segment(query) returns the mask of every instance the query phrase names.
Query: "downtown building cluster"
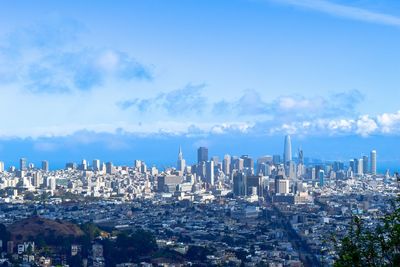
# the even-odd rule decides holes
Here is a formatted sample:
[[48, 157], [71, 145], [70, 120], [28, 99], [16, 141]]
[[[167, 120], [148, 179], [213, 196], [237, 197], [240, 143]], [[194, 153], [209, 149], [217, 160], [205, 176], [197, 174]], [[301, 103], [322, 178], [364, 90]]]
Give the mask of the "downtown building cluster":
[[[49, 170], [49, 162], [43, 161], [40, 169], [21, 158], [19, 168], [11, 167], [4, 171], [4, 164], [0, 163], [0, 203], [4, 208], [0, 214], [0, 222], [8, 225], [19, 219], [27, 217], [34, 211], [43, 217], [54, 220], [58, 219], [83, 223], [90, 222], [120, 229], [132, 229], [139, 226], [154, 233], [159, 247], [167, 247], [184, 255], [193, 245], [216, 249], [207, 256], [204, 264], [215, 265], [240, 265], [255, 266], [262, 263], [268, 266], [302, 266], [306, 264], [316, 266], [332, 265], [336, 255], [331, 244], [323, 243], [330, 233], [341, 236], [347, 232], [346, 225], [354, 214], [358, 214], [371, 224], [376, 223], [386, 210], [390, 209], [389, 200], [394, 198], [398, 192], [396, 176], [377, 173], [377, 154], [374, 149], [369, 155], [346, 161], [323, 162], [307, 159], [300, 148], [294, 158], [290, 136], [285, 136], [283, 155], [269, 155], [254, 159], [248, 155], [236, 156], [224, 155], [221, 161], [217, 156], [209, 157], [208, 147], [200, 147], [197, 151], [197, 162], [188, 165], [180, 147], [176, 165], [161, 171], [154, 166], [148, 167], [144, 161], [135, 160], [133, 166], [116, 166], [111, 162], [103, 163], [95, 158], [90, 165], [85, 159], [79, 164], [67, 163], [64, 170]], [[89, 261], [89, 266], [104, 266], [104, 258], [97, 252], [99, 260]], [[102, 250], [100, 243], [94, 242], [94, 252]], [[16, 253], [19, 244], [14, 244], [9, 252]], [[71, 210], [69, 203], [81, 203]], [[54, 263], [61, 255], [48, 259]], [[4, 212], [12, 207], [12, 212]]]

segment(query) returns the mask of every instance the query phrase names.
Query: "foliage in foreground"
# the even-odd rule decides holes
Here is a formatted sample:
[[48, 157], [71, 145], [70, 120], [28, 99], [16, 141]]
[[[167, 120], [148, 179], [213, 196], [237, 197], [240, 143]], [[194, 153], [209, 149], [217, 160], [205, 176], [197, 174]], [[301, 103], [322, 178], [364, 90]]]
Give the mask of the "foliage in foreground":
[[388, 266], [400, 266], [400, 196], [393, 204], [393, 211], [385, 216], [383, 218], [380, 224], [373, 227], [369, 227], [358, 217], [353, 218], [348, 234], [342, 240], [336, 244], [336, 250], [338, 253], [338, 258], [333, 266], [338, 267], [352, 266], [357, 267], [371, 266], [369, 267]]

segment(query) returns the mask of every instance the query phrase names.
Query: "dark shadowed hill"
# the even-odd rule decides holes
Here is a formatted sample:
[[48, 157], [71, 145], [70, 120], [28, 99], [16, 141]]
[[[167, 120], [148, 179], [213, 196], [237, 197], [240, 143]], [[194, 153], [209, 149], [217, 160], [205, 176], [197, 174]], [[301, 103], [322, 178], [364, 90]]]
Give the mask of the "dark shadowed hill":
[[9, 226], [8, 230], [11, 234], [11, 239], [17, 241], [22, 241], [26, 240], [31, 239], [40, 235], [44, 236], [48, 236], [52, 235], [57, 236], [72, 236], [76, 237], [81, 236], [85, 233], [76, 225], [68, 222], [56, 220], [56, 221], [43, 218], [36, 216], [34, 216], [29, 218], [18, 221]]

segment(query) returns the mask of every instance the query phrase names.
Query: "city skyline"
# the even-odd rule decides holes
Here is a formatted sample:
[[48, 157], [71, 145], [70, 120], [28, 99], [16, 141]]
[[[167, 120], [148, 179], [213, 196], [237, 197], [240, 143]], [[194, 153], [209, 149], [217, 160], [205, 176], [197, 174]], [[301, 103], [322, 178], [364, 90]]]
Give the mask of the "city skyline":
[[[214, 154], [210, 157], [208, 147], [202, 146], [197, 148], [197, 160], [193, 161], [191, 160], [187, 161], [183, 154], [182, 146], [179, 145], [178, 155], [176, 165], [161, 164], [157, 164], [150, 162], [150, 166], [165, 169], [171, 168], [176, 168], [177, 171], [184, 172], [187, 166], [194, 164], [199, 164], [204, 163], [204, 168], [209, 171], [218, 165], [206, 165], [210, 162], [218, 162], [221, 156], [221, 169], [226, 168], [226, 164], [232, 166], [231, 158], [238, 157], [247, 157], [252, 159], [252, 168], [260, 169], [258, 165], [259, 160], [264, 161], [265, 158], [270, 158], [270, 161], [275, 163], [276, 159], [280, 159], [278, 162], [284, 166], [290, 168], [291, 162], [308, 165], [319, 164], [329, 165], [338, 162], [354, 169], [361, 174], [365, 172], [377, 175], [378, 169], [381, 174], [387, 171], [397, 172], [397, 169], [390, 170], [387, 165], [383, 164], [383, 167], [380, 167], [379, 160], [377, 160], [377, 152], [375, 148], [368, 153], [360, 153], [360, 160], [355, 154], [355, 158], [351, 158], [347, 161], [342, 159], [336, 159], [326, 160], [304, 156], [304, 152], [300, 147], [298, 150], [299, 155], [293, 155], [292, 150], [291, 135], [284, 135], [283, 152], [282, 154], [271, 153], [253, 157], [243, 153], [236, 155], [231, 155], [225, 152], [223, 156]], [[86, 159], [82, 157], [80, 165], [78, 161], [68, 161], [64, 162], [62, 167], [58, 162], [55, 167], [51, 168], [53, 170], [61, 169], [73, 163], [79, 166], [84, 165], [83, 170], [90, 169], [94, 171], [99, 170], [101, 162], [113, 164], [113, 160], [108, 160], [102, 161], [96, 158], [92, 160], [91, 166]], [[0, 170], [6, 170], [13, 167], [20, 170], [26, 170], [28, 166], [28, 162], [27, 158], [23, 157], [19, 159], [19, 168], [11, 164], [8, 167], [4, 162], [0, 160]], [[49, 170], [49, 160], [41, 160], [39, 164], [35, 165], [35, 162], [29, 162], [29, 165], [33, 164], [37, 169]], [[114, 162], [114, 164], [130, 166], [132, 162], [139, 160], [145, 162], [140, 158], [136, 158], [129, 163]], [[229, 156], [229, 163], [224, 162]], [[257, 165], [253, 162], [257, 158]], [[361, 166], [361, 171], [358, 171], [359, 166]], [[194, 154], [189, 152], [188, 154]]]

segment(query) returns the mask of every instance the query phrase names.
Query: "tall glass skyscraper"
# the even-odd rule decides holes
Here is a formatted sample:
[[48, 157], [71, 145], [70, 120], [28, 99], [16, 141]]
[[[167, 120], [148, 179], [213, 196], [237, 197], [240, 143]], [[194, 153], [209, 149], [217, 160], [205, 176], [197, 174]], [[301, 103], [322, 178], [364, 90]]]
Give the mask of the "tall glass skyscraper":
[[45, 161], [42, 161], [42, 170], [46, 172], [50, 171], [49, 170], [49, 162], [47, 160], [43, 160]]
[[370, 154], [370, 158], [371, 164], [370, 163], [371, 173], [372, 175], [376, 175], [377, 171], [376, 155], [376, 153], [377, 155], [376, 150], [372, 150]]
[[365, 173], [369, 173], [369, 161], [368, 156], [363, 156], [363, 172]]
[[284, 164], [286, 164], [288, 162], [292, 161], [292, 155], [291, 140], [290, 135], [286, 135], [285, 137], [284, 150], [284, 154], [283, 156], [284, 160]]
[[204, 147], [199, 147], [197, 153], [198, 151], [198, 163], [203, 162], [207, 162], [208, 160], [208, 148]]
[[23, 171], [27, 169], [27, 162], [26, 158], [21, 158], [20, 161], [20, 170]]

